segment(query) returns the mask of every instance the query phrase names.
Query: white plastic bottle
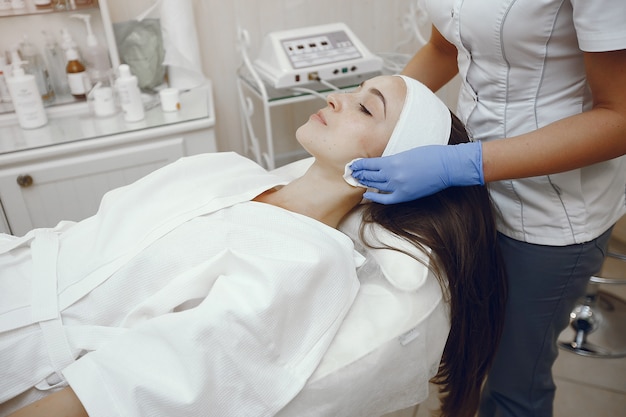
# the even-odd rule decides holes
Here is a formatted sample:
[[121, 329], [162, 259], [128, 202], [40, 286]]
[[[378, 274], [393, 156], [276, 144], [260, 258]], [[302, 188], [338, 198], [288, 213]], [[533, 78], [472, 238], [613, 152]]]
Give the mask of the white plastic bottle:
[[126, 121], [131, 122], [142, 120], [145, 117], [143, 103], [140, 90], [138, 86], [138, 81], [136, 76], [132, 75], [130, 68], [127, 64], [121, 64], [119, 67], [119, 76], [114, 84], [119, 95], [120, 105], [124, 113], [124, 117]]
[[12, 75], [7, 78], [7, 85], [12, 98], [13, 104], [19, 125], [25, 129], [32, 129], [40, 127], [46, 124], [48, 120], [34, 75], [30, 74], [26, 74], [22, 66], [23, 62], [15, 59], [12, 63]]
[[87, 48], [83, 51], [83, 55], [92, 84], [100, 82], [104, 83], [109, 82], [109, 77], [111, 70], [111, 66], [108, 52], [106, 48], [99, 44], [96, 37], [93, 32], [90, 21], [92, 15], [84, 14], [74, 14], [70, 17], [83, 20], [86, 26], [87, 36]]

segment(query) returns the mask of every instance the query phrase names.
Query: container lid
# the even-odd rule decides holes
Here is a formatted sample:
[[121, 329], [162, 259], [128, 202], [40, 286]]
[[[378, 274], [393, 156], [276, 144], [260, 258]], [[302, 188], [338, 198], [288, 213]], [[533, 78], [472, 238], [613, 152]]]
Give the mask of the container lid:
[[66, 57], [68, 61], [78, 60], [78, 54], [76, 50], [72, 48], [70, 48], [66, 50]]

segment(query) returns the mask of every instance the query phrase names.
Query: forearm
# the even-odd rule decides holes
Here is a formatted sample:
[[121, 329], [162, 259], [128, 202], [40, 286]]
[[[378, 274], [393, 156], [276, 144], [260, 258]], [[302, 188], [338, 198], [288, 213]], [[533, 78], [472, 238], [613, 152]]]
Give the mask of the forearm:
[[421, 48], [412, 58], [403, 69], [402, 74], [418, 80], [431, 89], [432, 91], [436, 91], [442, 87], [458, 73], [457, 58], [457, 50], [453, 45], [446, 41], [440, 33], [433, 27], [431, 37], [428, 43]]
[[485, 182], [528, 177], [558, 173], [590, 165], [626, 154], [626, 119], [612, 111], [603, 109], [597, 109], [558, 121], [535, 131], [515, 137], [483, 143], [483, 168]]
[[52, 416], [57, 417], [89, 417], [78, 398], [69, 386], [61, 390], [35, 402], [13, 413], [8, 417], [48, 417]]

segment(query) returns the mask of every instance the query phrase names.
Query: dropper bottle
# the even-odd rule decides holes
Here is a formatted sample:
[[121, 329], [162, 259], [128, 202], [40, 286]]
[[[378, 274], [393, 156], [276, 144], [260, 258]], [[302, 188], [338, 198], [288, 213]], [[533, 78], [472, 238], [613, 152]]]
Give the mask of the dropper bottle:
[[63, 41], [62, 46], [65, 51], [66, 61], [66, 65], [65, 69], [68, 81], [70, 92], [75, 98], [82, 99], [86, 99], [86, 93], [90, 90], [92, 85], [89, 77], [79, 55], [76, 44], [67, 30], [63, 27], [62, 32]]
[[107, 49], [100, 45], [96, 37], [93, 32], [91, 25], [91, 15], [87, 14], [74, 14], [69, 17], [83, 20], [85, 24], [87, 33], [87, 47], [83, 54], [89, 75], [93, 84], [100, 82], [107, 84], [110, 82], [109, 77], [111, 70], [111, 65]]
[[80, 62], [78, 54], [76, 50], [71, 48], [66, 51], [66, 57], [67, 61], [66, 70], [70, 91], [73, 96], [78, 99], [86, 99], [86, 94], [91, 88], [91, 82], [87, 73], [84, 65]]
[[62, 28], [61, 31], [61, 40], [62, 38], [61, 47], [65, 54], [67, 50], [71, 48], [77, 51], [79, 58], [79, 59], [82, 63], [83, 60], [81, 56], [80, 52], [76, 43], [69, 32], [66, 28]]

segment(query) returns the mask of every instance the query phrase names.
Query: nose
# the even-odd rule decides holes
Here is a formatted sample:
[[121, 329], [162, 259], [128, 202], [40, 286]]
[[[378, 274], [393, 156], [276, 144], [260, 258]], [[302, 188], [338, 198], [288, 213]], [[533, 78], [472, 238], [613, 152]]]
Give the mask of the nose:
[[328, 94], [326, 100], [329, 107], [333, 110], [337, 111], [339, 110], [341, 106], [341, 102], [340, 97], [339, 99], [340, 94], [332, 93]]

